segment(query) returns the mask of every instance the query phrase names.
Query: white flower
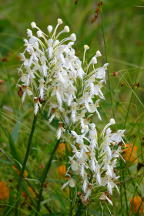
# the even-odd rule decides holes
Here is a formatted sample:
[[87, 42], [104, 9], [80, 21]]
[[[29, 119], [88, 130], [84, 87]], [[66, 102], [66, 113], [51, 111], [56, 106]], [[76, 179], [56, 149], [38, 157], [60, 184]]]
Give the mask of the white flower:
[[[31, 24], [32, 29], [27, 29], [27, 39], [24, 39], [25, 50], [21, 55], [22, 65], [19, 71], [20, 78], [18, 86], [22, 89], [22, 101], [24, 102], [26, 95], [32, 98], [34, 102], [34, 113], [36, 116], [42, 106], [42, 102], [44, 103], [44, 107], [48, 112], [49, 122], [52, 122], [55, 117], [59, 122], [57, 131], [57, 139], [68, 137], [71, 142], [72, 154], [69, 158], [69, 167], [67, 173], [70, 178], [63, 186], [62, 188], [67, 186], [74, 187], [78, 184], [81, 184], [83, 195], [83, 201], [87, 201], [96, 186], [97, 190], [102, 187], [105, 192], [112, 194], [114, 188], [118, 189], [116, 183], [118, 176], [116, 176], [115, 169], [117, 165], [117, 161], [121, 154], [121, 147], [119, 143], [123, 142], [124, 130], [119, 130], [115, 132], [112, 132], [111, 126], [115, 124], [115, 120], [111, 119], [101, 132], [97, 131], [98, 126], [93, 121], [93, 115], [96, 114], [97, 118], [101, 120], [101, 116], [98, 109], [101, 100], [105, 100], [102, 89], [106, 81], [106, 72], [108, 63], [98, 68], [96, 67], [98, 59], [101, 55], [100, 51], [97, 51], [93, 57], [88, 62], [86, 55], [89, 48], [88, 44], [84, 46], [83, 60], [76, 56], [74, 46], [76, 39], [75, 33], [68, 34], [70, 30], [69, 26], [64, 26], [61, 31], [58, 31], [60, 25], [64, 22], [59, 17], [55, 28], [48, 24], [46, 35], [33, 21]], [[111, 201], [105, 193], [98, 198], [104, 200], [105, 199], [112, 205]], [[76, 181], [74, 176], [79, 177], [80, 181]]]
[[124, 135], [125, 130], [118, 130], [117, 133], [113, 133], [111, 136], [111, 141], [117, 143], [124, 142], [122, 138]]
[[57, 132], [57, 139], [59, 140], [64, 132], [65, 132], [65, 130], [62, 125], [62, 123], [59, 123], [59, 126]]
[[41, 104], [39, 100], [39, 98], [35, 97], [34, 100], [35, 101], [34, 108], [34, 113], [36, 116], [41, 106]]
[[[124, 136], [124, 130], [119, 130], [116, 132], [114, 134], [110, 128], [111, 125], [115, 124], [115, 120], [110, 118], [110, 121], [104, 128], [101, 133], [97, 133], [96, 125], [93, 123], [85, 123], [84, 119], [81, 119], [81, 130], [83, 133], [78, 135], [76, 131], [70, 131], [75, 140], [75, 144], [72, 145], [73, 152], [73, 156], [70, 162], [70, 167], [73, 173], [73, 174], [81, 176], [82, 188], [84, 195], [84, 202], [88, 199], [91, 194], [94, 187], [107, 187], [108, 193], [112, 195], [113, 189], [114, 188], [118, 189], [116, 182], [119, 177], [115, 175], [115, 169], [117, 164], [117, 160], [119, 157], [121, 152], [121, 148], [118, 144], [122, 141], [122, 137]], [[107, 197], [103, 197], [111, 204], [112, 204], [111, 200]], [[89, 182], [88, 178], [90, 172], [92, 180], [93, 181]], [[88, 187], [89, 183], [91, 186], [90, 188]], [[76, 145], [78, 145], [76, 149]]]
[[72, 135], [76, 138], [76, 143], [81, 144], [81, 146], [84, 142], [84, 139], [83, 141], [84, 137], [84, 133], [83, 135], [78, 135], [75, 131], [71, 131]]

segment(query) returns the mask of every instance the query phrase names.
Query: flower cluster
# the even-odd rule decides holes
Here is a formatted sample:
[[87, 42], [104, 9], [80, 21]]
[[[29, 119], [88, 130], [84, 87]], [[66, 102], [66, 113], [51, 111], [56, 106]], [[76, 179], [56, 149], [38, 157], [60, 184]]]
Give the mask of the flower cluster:
[[73, 97], [75, 90], [73, 86], [73, 82], [77, 76], [76, 72], [79, 66], [80, 62], [78, 62], [73, 50], [72, 46], [76, 38], [75, 34], [71, 34], [70, 36], [66, 37], [61, 40], [58, 40], [61, 35], [69, 32], [69, 27], [65, 26], [63, 30], [57, 34], [58, 27], [62, 24], [62, 20], [58, 18], [58, 22], [54, 30], [52, 26], [49, 25], [47, 28], [48, 32], [48, 35], [46, 34], [38, 28], [35, 22], [31, 22], [31, 27], [35, 30], [35, 34], [32, 30], [28, 29], [27, 32], [28, 39], [24, 39], [25, 45], [25, 51], [21, 54], [21, 58], [23, 62], [22, 66], [19, 70], [20, 76], [20, 88], [23, 90], [22, 101], [24, 101], [26, 95], [32, 96], [35, 103], [35, 107], [34, 111], [36, 115], [42, 103], [45, 99], [51, 108], [55, 108], [59, 107], [62, 112], [62, 101], [67, 101], [68, 95], [70, 93], [72, 98]]
[[[89, 47], [85, 45], [82, 59], [76, 56], [74, 46], [76, 39], [75, 33], [69, 34], [70, 30], [68, 26], [66, 26], [60, 31], [57, 30], [63, 22], [60, 18], [55, 28], [51, 25], [47, 26], [48, 34], [46, 34], [37, 26], [35, 22], [30, 23], [33, 30], [28, 29], [27, 32], [28, 39], [24, 39], [25, 45], [25, 49], [21, 56], [23, 63], [19, 70], [20, 78], [18, 84], [22, 92], [22, 101], [24, 102], [25, 98], [27, 95], [32, 97], [34, 102], [34, 113], [37, 114], [41, 107], [47, 108], [50, 122], [55, 118], [59, 120], [59, 126], [57, 132], [57, 137], [59, 140], [64, 133], [72, 140], [72, 155], [69, 160], [70, 166], [66, 173], [71, 176], [64, 186], [69, 185], [72, 187], [76, 186], [75, 180], [75, 176], [79, 176], [82, 183], [83, 201], [87, 201], [93, 189], [100, 187], [100, 188], [104, 188], [103, 191], [108, 191], [111, 195], [113, 187], [117, 187], [115, 182], [118, 178], [116, 175], [114, 170], [122, 148], [118, 144], [123, 141], [124, 130], [119, 130], [113, 133], [109, 127], [115, 123], [114, 119], [111, 119], [109, 123], [105, 126], [101, 134], [97, 134], [97, 129], [95, 123], [91, 121], [91, 116], [96, 113], [99, 120], [102, 120], [98, 109], [100, 100], [104, 99], [102, 88], [106, 81], [106, 72], [108, 64], [107, 63], [100, 67], [96, 67], [97, 63], [97, 59], [102, 55], [98, 50], [93, 57], [88, 61], [86, 57]], [[106, 199], [111, 202], [109, 198], [105, 194], [101, 193], [98, 199]]]
[[[94, 123], [87, 123], [87, 130], [85, 131], [82, 130], [80, 136], [74, 131], [71, 132], [74, 138], [74, 144], [72, 146], [73, 155], [70, 159], [70, 167], [74, 176], [79, 175], [82, 181], [83, 201], [87, 201], [93, 189], [103, 188], [103, 190], [108, 191], [109, 195], [112, 195], [112, 191], [114, 187], [118, 190], [116, 183], [119, 177], [115, 175], [115, 170], [117, 163], [117, 159], [119, 158], [122, 151], [121, 145], [117, 145], [123, 142], [124, 130], [118, 130], [117, 132], [113, 132], [110, 128], [111, 125], [115, 124], [115, 120], [111, 119], [109, 123], [105, 126], [101, 134], [99, 136]], [[99, 199], [107, 199], [112, 205], [112, 203], [105, 193], [100, 193]]]
[[22, 102], [24, 102], [26, 95], [33, 97], [35, 104], [34, 111], [36, 115], [44, 100], [49, 107], [50, 121], [55, 117], [67, 123], [71, 121], [74, 122], [84, 116], [87, 111], [92, 113], [97, 112], [98, 98], [105, 99], [101, 91], [102, 85], [105, 80], [105, 71], [108, 64], [106, 64], [102, 67], [96, 69], [95, 66], [97, 63], [97, 57], [101, 56], [101, 52], [97, 51], [95, 56], [87, 63], [85, 58], [86, 52], [89, 48], [86, 44], [84, 48], [83, 62], [75, 54], [73, 46], [76, 40], [76, 35], [73, 33], [66, 37], [63, 36], [70, 31], [69, 26], [65, 26], [62, 31], [57, 33], [58, 27], [62, 24], [62, 20], [58, 18], [58, 22], [54, 30], [50, 24], [47, 28], [48, 35], [37, 27], [36, 23], [32, 22], [31, 25], [35, 32], [29, 29], [27, 31], [28, 39], [24, 39], [25, 45], [25, 49], [21, 56], [23, 63], [19, 70], [20, 77], [19, 86], [22, 91]]

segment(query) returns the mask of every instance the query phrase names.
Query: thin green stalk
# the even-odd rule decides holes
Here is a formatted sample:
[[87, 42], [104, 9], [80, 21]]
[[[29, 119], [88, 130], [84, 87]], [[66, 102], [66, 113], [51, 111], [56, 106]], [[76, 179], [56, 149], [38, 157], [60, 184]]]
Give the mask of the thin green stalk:
[[[122, 171], [121, 174], [123, 182], [124, 192], [125, 201], [126, 205], [126, 209], [127, 215], [129, 215], [129, 211], [128, 202], [127, 195], [125, 182], [125, 178], [124, 171]], [[123, 162], [121, 160], [121, 166]], [[122, 196], [122, 195], [121, 194], [121, 196]]]
[[[123, 182], [124, 194], [125, 201], [126, 207], [127, 215], [129, 215], [129, 211], [128, 202], [126, 189], [125, 180], [125, 173], [124, 175], [125, 170], [123, 168], [123, 162], [121, 159], [120, 163], [121, 169], [122, 167], [121, 172], [121, 177]], [[130, 106], [131, 104], [132, 96], [132, 94], [129, 102], [128, 109], [128, 110], [126, 114], [124, 125], [124, 129], [125, 128], [128, 116]], [[121, 201], [121, 212], [123, 216], [123, 207], [122, 192], [122, 185], [120, 185], [120, 191], [121, 197], [120, 195]]]
[[73, 207], [74, 209], [73, 203], [74, 199], [74, 195], [73, 191], [71, 187], [69, 187], [70, 194], [69, 192], [70, 203], [69, 212], [69, 216], [72, 216], [73, 214]]
[[[102, 7], [100, 11], [101, 13], [100, 12], [101, 18], [101, 27], [103, 40], [104, 48], [105, 58], [105, 62], [107, 62], [107, 51], [106, 42], [104, 30], [104, 26], [103, 15]], [[112, 98], [113, 97], [112, 92], [110, 80], [110, 78], [109, 69], [107, 75], [108, 73], [108, 80], [107, 81], [110, 94], [110, 98], [112, 109], [112, 115], [115, 120], [114, 106]]]
[[38, 200], [36, 210], [36, 216], [38, 216], [40, 211], [42, 198], [43, 191], [43, 187], [47, 176], [51, 166], [52, 162], [53, 159], [56, 151], [58, 147], [60, 140], [57, 140], [57, 141], [53, 150], [51, 154], [50, 158], [47, 163], [45, 167], [41, 177], [40, 180], [40, 188], [38, 196]]
[[28, 141], [27, 148], [25, 155], [24, 160], [22, 164], [22, 168], [20, 172], [20, 175], [18, 180], [17, 193], [16, 209], [16, 213], [15, 216], [18, 216], [19, 214], [19, 210], [18, 210], [20, 202], [20, 196], [22, 185], [23, 180], [23, 176], [26, 166], [30, 153], [31, 150], [32, 140], [35, 129], [37, 119], [37, 115], [35, 115], [33, 119], [32, 126]]
[[[129, 211], [128, 202], [126, 189], [125, 180], [125, 174], [124, 170], [121, 170], [121, 174], [123, 182], [124, 192], [124, 194], [126, 206], [127, 215], [129, 215]], [[124, 124], [124, 128], [126, 128], [126, 125], [127, 121], [130, 108], [132, 100], [133, 93], [131, 93], [131, 94], [128, 106], [126, 115]], [[123, 163], [121, 160], [121, 166], [122, 168], [122, 163]]]
[[70, 216], [72, 216], [72, 192], [70, 186], [69, 188], [69, 192], [70, 190], [69, 194], [70, 202], [69, 215]]
[[80, 199], [79, 203], [76, 214], [74, 215], [77, 216], [81, 216], [83, 213], [85, 209], [84, 205], [82, 203]]

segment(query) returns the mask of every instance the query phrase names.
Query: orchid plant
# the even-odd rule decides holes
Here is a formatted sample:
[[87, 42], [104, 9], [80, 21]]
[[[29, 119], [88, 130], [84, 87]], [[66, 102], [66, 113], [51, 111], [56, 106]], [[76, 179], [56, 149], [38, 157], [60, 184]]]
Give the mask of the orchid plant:
[[28, 95], [32, 98], [34, 105], [34, 115], [36, 116], [41, 109], [46, 109], [50, 123], [56, 118], [59, 122], [56, 136], [58, 140], [65, 137], [69, 140], [71, 147], [71, 153], [68, 158], [69, 164], [66, 175], [69, 177], [67, 181], [61, 188], [68, 186], [73, 187], [79, 187], [79, 180], [81, 183], [81, 202], [85, 205], [90, 199], [96, 188], [98, 200], [107, 200], [112, 206], [112, 202], [109, 197], [112, 193], [115, 187], [118, 191], [117, 183], [119, 176], [117, 176], [115, 171], [119, 157], [121, 157], [124, 130], [112, 131], [111, 126], [115, 124], [115, 120], [111, 119], [100, 133], [98, 122], [96, 125], [93, 116], [99, 120], [102, 120], [99, 110], [100, 101], [105, 99], [102, 89], [106, 82], [106, 74], [108, 63], [105, 63], [102, 67], [97, 67], [98, 58], [102, 55], [98, 50], [91, 59], [87, 61], [87, 53], [89, 49], [89, 45], [84, 45], [84, 50], [82, 60], [77, 56], [74, 47], [76, 40], [76, 36], [74, 33], [70, 34], [70, 30], [68, 26], [64, 26], [61, 31], [58, 30], [64, 21], [59, 18], [56, 27], [48, 25], [46, 34], [33, 21], [31, 24], [32, 29], [27, 29], [27, 39], [24, 39], [25, 51], [21, 53], [22, 65], [19, 69], [19, 77], [18, 85], [22, 94], [22, 103]]

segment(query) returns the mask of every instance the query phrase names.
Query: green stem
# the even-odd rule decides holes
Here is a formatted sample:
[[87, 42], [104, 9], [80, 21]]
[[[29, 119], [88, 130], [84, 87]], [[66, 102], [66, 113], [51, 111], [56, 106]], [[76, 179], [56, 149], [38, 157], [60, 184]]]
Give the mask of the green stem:
[[70, 202], [69, 215], [70, 216], [74, 215], [72, 214], [73, 212], [73, 204], [72, 195], [72, 191], [71, 187], [69, 187], [70, 195], [69, 193]]
[[[129, 210], [128, 201], [126, 188], [125, 179], [125, 170], [123, 169], [121, 170], [122, 182], [123, 180], [124, 195], [125, 200], [126, 208], [127, 215], [129, 215]], [[133, 93], [132, 91], [130, 98], [128, 106], [126, 115], [124, 124], [124, 128], [126, 128], [126, 125], [128, 117], [131, 104], [132, 100]], [[123, 215], [123, 209], [122, 196], [122, 192], [121, 195], [121, 209]], [[121, 163], [121, 168], [123, 168], [123, 163], [121, 159], [120, 165]], [[121, 188], [121, 193], [122, 191], [122, 186], [120, 186]]]
[[25, 155], [24, 160], [22, 164], [22, 168], [20, 172], [20, 175], [18, 180], [17, 193], [16, 209], [16, 213], [15, 216], [18, 216], [19, 214], [19, 210], [18, 210], [20, 202], [20, 194], [22, 186], [23, 179], [23, 175], [25, 170], [29, 155], [30, 155], [32, 140], [35, 129], [37, 119], [37, 115], [35, 115], [33, 119], [32, 127], [31, 130], [28, 141], [27, 148]]
[[81, 213], [83, 213], [85, 208], [81, 201], [79, 201], [79, 203], [76, 214], [75, 215], [75, 216], [79, 216], [83, 214]]
[[40, 210], [41, 206], [40, 206], [41, 204], [43, 191], [43, 187], [47, 176], [51, 166], [52, 162], [53, 159], [56, 151], [58, 147], [60, 140], [57, 140], [56, 144], [51, 154], [50, 158], [47, 163], [42, 174], [40, 181], [40, 188], [39, 192], [37, 205], [36, 210], [36, 216], [39, 215]]
[[[105, 61], [106, 63], [108, 58], [107, 57], [107, 51], [106, 42], [104, 30], [104, 22], [103, 18], [104, 20], [103, 15], [103, 11], [101, 7], [101, 14], [100, 12], [101, 18], [101, 26], [103, 41], [104, 50], [105, 56]], [[106, 71], [108, 71], [107, 75], [108, 73], [108, 80], [107, 81], [110, 94], [110, 98], [112, 109], [112, 115], [115, 120], [115, 115], [114, 108], [113, 99], [112, 101], [113, 97], [113, 92], [111, 87], [110, 76], [109, 70]]]

